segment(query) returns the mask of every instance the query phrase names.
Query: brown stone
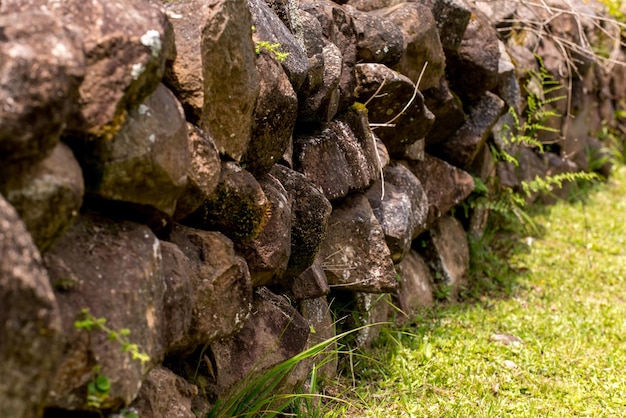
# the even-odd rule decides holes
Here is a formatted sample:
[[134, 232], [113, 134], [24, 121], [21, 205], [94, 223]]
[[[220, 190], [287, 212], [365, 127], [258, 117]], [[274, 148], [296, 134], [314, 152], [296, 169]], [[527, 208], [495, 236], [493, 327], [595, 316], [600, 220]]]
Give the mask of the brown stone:
[[0, 417], [40, 417], [48, 390], [57, 384], [54, 375], [58, 367], [64, 343], [59, 309], [40, 255], [14, 208], [0, 195], [0, 278], [0, 359], [0, 375]]
[[203, 67], [204, 95], [203, 115], [199, 123], [201, 128], [213, 138], [220, 153], [236, 161], [240, 160], [247, 148], [251, 136], [253, 120], [254, 106], [259, 93], [259, 78], [255, 63], [256, 55], [251, 33], [252, 23], [247, 0], [213, 0], [212, 5], [212, 13], [202, 27], [201, 52]]
[[11, 13], [4, 11], [0, 15], [0, 65], [0, 129], [0, 160], [2, 165], [12, 162], [37, 161], [49, 154], [56, 144], [68, 120], [75, 111], [79, 85], [85, 74], [85, 60], [82, 41], [77, 35], [66, 28], [51, 15], [39, 12]]
[[165, 46], [172, 42], [172, 32], [160, 4], [133, 0], [68, 0], [51, 4], [48, 0], [3, 0], [0, 11], [4, 13], [15, 11], [38, 11], [45, 8], [70, 29], [83, 41], [87, 66], [84, 79], [79, 88], [80, 114], [68, 125], [67, 130], [78, 136], [86, 135], [110, 138], [124, 122], [127, 111], [137, 103], [141, 102], [155, 90], [163, 75], [166, 57]]
[[369, 130], [363, 127], [360, 116], [353, 115], [342, 120], [335, 120], [325, 125], [321, 132], [300, 136], [295, 139], [294, 160], [295, 168], [321, 189], [326, 197], [330, 201], [346, 196], [349, 192], [367, 188], [378, 176], [379, 163], [376, 156], [374, 139]]
[[254, 111], [254, 118], [251, 137], [248, 147], [242, 158], [242, 164], [250, 171], [255, 174], [261, 174], [270, 170], [273, 165], [277, 163], [290, 145], [297, 115], [298, 99], [286, 74], [277, 60], [266, 52], [261, 52], [255, 60], [260, 77], [260, 93]]
[[377, 10], [373, 13], [385, 18], [394, 23], [400, 28], [404, 36], [404, 42], [403, 55], [399, 63], [393, 68], [411, 79], [416, 84], [425, 65], [424, 74], [419, 84], [419, 89], [424, 90], [438, 86], [440, 80], [443, 76], [446, 63], [435, 20], [429, 7], [418, 3], [412, 3], [408, 2]]
[[322, 241], [326, 233], [332, 208], [331, 204], [317, 188], [303, 175], [284, 166], [275, 165], [270, 173], [277, 178], [289, 193], [292, 202], [291, 237], [291, 254], [285, 275], [286, 279], [298, 277], [314, 263]]
[[[58, 365], [58, 370], [54, 378], [55, 384], [51, 387], [47, 406], [74, 409], [87, 407], [86, 387], [97, 374], [107, 375], [111, 384], [109, 396], [102, 404], [103, 408], [127, 405], [134, 399], [149, 368], [161, 363], [164, 355], [164, 349], [161, 338], [163, 295], [165, 288], [163, 275], [160, 242], [148, 227], [130, 222], [116, 222], [95, 216], [85, 215], [78, 218], [67, 232], [46, 255], [45, 260], [62, 316], [64, 337], [71, 343], [66, 346]], [[108, 333], [95, 327], [89, 331], [75, 327], [75, 321], [83, 319], [81, 313], [85, 308], [96, 318], [105, 318], [107, 327], [118, 332], [124, 328], [130, 331], [128, 340], [137, 345], [140, 351], [150, 357], [146, 365], [132, 358], [130, 353], [123, 351], [120, 342], [109, 339]]]
[[292, 217], [292, 200], [288, 193], [279, 181], [272, 174], [267, 174], [258, 179], [262, 189], [269, 202], [269, 219], [258, 236], [252, 240], [236, 244], [237, 251], [245, 258], [249, 268], [253, 287], [263, 286], [280, 282], [287, 269], [292, 247], [291, 243]]
[[220, 174], [220, 180], [214, 193], [207, 198], [195, 212], [180, 221], [191, 227], [207, 230], [218, 230], [237, 242], [251, 240], [257, 237], [271, 216], [269, 202], [257, 180], [248, 171], [243, 169], [237, 164], [233, 162], [223, 162]]
[[252, 300], [252, 289], [249, 271], [244, 260], [235, 254], [233, 242], [219, 232], [211, 232], [175, 225], [171, 231], [169, 239], [177, 245], [188, 260], [191, 273], [187, 280], [191, 281], [193, 292], [192, 300], [185, 302], [192, 305], [192, 318], [188, 338], [178, 343], [178, 347], [187, 349], [229, 336], [241, 329], [250, 311], [250, 304]]
[[[230, 392], [231, 396], [244, 388], [236, 386], [238, 382], [263, 372], [303, 351], [306, 346], [310, 331], [309, 324], [283, 297], [275, 295], [265, 288], [261, 287], [255, 291], [255, 298], [252, 309], [252, 314], [241, 331], [231, 338], [221, 340], [211, 345], [210, 350], [213, 361], [214, 379], [208, 379], [206, 390], [210, 398]], [[289, 393], [294, 387], [278, 387], [272, 393]]]
[[190, 162], [190, 154], [187, 127], [181, 105], [167, 88], [161, 84], [152, 95], [129, 114], [126, 122], [112, 139], [85, 142], [77, 145], [77, 153], [82, 160], [88, 192], [95, 197], [115, 203], [119, 202], [126, 207], [135, 207], [138, 212], [154, 213], [154, 217], [168, 217], [174, 214], [177, 200], [187, 185], [187, 168]]
[[422, 239], [422, 244], [418, 248], [424, 255], [426, 262], [430, 269], [437, 289], [437, 298], [449, 300], [456, 298], [461, 290], [467, 286], [467, 278], [469, 271], [469, 247], [465, 230], [459, 221], [451, 216], [447, 215], [441, 217]]
[[449, 164], [444, 161], [430, 155], [426, 154], [423, 161], [407, 161], [403, 162], [413, 173], [420, 181], [426, 192], [429, 207], [426, 225], [431, 225], [436, 219], [445, 214], [454, 206], [466, 198], [474, 190], [474, 181], [470, 174]]
[[187, 167], [187, 185], [177, 201], [174, 219], [179, 220], [189, 215], [199, 208], [203, 201], [210, 198], [219, 183], [221, 168], [221, 163], [218, 151], [213, 141], [207, 134], [197, 127], [187, 122], [189, 139], [190, 153], [191, 158], [190, 163]]
[[131, 407], [141, 418], [160, 418], [164, 417], [173, 418], [197, 418], [192, 408], [192, 398], [198, 397], [198, 387], [187, 382], [181, 377], [164, 367], [159, 366], [150, 371], [146, 379], [143, 383], [137, 399], [133, 403]]
[[381, 64], [358, 64], [356, 68], [357, 86], [355, 93], [357, 100], [362, 103], [366, 103], [368, 118], [377, 136], [382, 140], [390, 154], [397, 157], [402, 157], [410, 146], [417, 141], [425, 137], [434, 122], [434, 116], [425, 106], [423, 94], [417, 91], [413, 82], [407, 77]]
[[58, 143], [49, 156], [27, 169], [15, 172], [0, 173], [0, 192], [5, 195], [8, 201], [15, 207], [39, 249], [44, 253], [63, 233], [70, 225], [82, 205], [84, 190], [84, 183], [81, 169], [72, 152], [64, 143]]

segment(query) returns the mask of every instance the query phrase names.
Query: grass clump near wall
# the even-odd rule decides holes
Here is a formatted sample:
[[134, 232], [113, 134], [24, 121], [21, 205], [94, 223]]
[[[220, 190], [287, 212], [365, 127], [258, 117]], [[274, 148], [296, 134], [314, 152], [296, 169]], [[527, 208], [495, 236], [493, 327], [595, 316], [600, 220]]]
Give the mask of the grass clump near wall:
[[626, 167], [615, 168], [611, 180], [572, 202], [563, 202], [532, 216], [542, 232], [539, 236], [519, 236], [516, 243], [508, 245], [509, 257], [492, 265], [493, 280], [501, 282], [488, 294], [478, 292], [463, 303], [450, 305], [423, 312], [414, 327], [385, 331], [373, 349], [353, 362], [354, 377], [341, 378], [328, 393], [348, 398], [350, 404], [326, 404], [319, 416], [336, 417], [609, 417], [626, 416], [626, 248], [626, 224], [623, 220], [626, 212]]

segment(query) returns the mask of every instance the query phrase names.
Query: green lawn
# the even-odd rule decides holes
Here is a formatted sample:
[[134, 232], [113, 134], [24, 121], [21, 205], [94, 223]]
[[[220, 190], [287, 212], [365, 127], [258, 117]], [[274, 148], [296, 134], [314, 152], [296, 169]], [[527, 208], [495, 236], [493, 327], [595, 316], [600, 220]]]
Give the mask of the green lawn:
[[583, 202], [558, 204], [533, 219], [545, 232], [539, 237], [519, 239], [524, 243], [508, 261], [519, 272], [508, 294], [492, 292], [493, 296], [477, 296], [469, 302], [444, 307], [424, 314], [413, 327], [385, 332], [376, 346], [364, 353], [368, 358], [354, 357], [351, 371], [328, 390], [329, 395], [340, 395], [351, 403], [326, 403], [325, 416], [374, 417], [626, 417], [626, 228], [626, 168], [617, 168], [608, 184], [597, 186]]

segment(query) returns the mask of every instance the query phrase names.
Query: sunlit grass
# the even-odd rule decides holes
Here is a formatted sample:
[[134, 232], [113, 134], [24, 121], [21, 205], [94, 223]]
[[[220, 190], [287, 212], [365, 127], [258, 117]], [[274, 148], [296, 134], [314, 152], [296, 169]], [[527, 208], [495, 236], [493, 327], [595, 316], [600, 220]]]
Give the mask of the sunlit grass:
[[[355, 388], [343, 393], [355, 401], [349, 406], [332, 403], [325, 411], [326, 416], [401, 417], [617, 417], [626, 416], [626, 220], [626, 168], [617, 168], [609, 183], [598, 187], [582, 201], [558, 204], [533, 219], [546, 230], [541, 237], [521, 237], [525, 245], [507, 261], [520, 273], [506, 295], [496, 294], [475, 298], [470, 302], [445, 307], [424, 313], [413, 328], [386, 331], [376, 346], [353, 366], [357, 376]], [[517, 337], [521, 342], [506, 345], [497, 340], [498, 335]], [[354, 384], [347, 378], [336, 385], [344, 390]]]

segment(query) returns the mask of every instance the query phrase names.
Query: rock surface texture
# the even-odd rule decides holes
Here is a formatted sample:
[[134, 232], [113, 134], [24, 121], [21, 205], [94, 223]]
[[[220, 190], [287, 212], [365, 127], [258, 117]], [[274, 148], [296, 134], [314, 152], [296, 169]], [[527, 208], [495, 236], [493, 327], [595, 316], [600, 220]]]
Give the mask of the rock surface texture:
[[[548, 196], [523, 191], [535, 178], [593, 169], [608, 175], [611, 164], [593, 164], [606, 156], [599, 132], [622, 127], [626, 110], [625, 51], [607, 41], [613, 31], [594, 1], [545, 0], [541, 2], [438, 0], [0, 0], [0, 418], [34, 418], [118, 416], [122, 410], [137, 412], [141, 418], [206, 416], [220, 402], [237, 399], [240, 387], [267, 369], [340, 332], [367, 326], [341, 341], [332, 341], [326, 351], [299, 364], [276, 388], [276, 394], [301, 390], [310, 372], [338, 345], [368, 346], [381, 331], [376, 323], [395, 320], [406, 327], [414, 323], [421, 308], [462, 297], [469, 275], [468, 233], [480, 236], [493, 213], [471, 203], [502, 191], [545, 202], [567, 194], [567, 185]], [[331, 378], [339, 372], [335, 354], [316, 371], [319, 378]], [[611, 52], [612, 73], [608, 69], [598, 51]]]

